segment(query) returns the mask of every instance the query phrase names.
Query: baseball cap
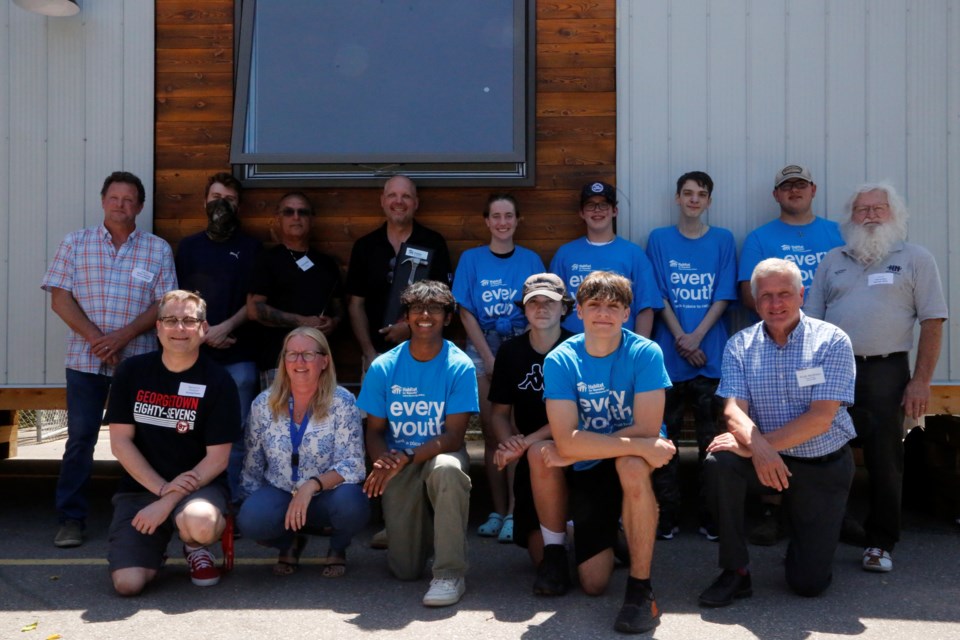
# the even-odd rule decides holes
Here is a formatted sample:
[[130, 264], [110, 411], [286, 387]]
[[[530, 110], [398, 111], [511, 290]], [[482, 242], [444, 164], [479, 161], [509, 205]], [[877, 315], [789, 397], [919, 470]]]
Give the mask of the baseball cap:
[[801, 179], [813, 183], [812, 173], [805, 166], [793, 164], [795, 165], [788, 165], [783, 168], [776, 174], [774, 188], [778, 187], [782, 183], [788, 180], [795, 179]]
[[550, 273], [540, 273], [528, 277], [524, 283], [522, 291], [521, 300], [518, 305], [522, 306], [528, 302], [534, 296], [541, 295], [556, 301], [560, 301], [566, 299], [566, 290], [562, 279], [557, 275]]
[[616, 205], [616, 189], [611, 185], [604, 182], [597, 181], [584, 185], [581, 190], [580, 201], [581, 208], [589, 198], [595, 196], [603, 196], [611, 205]]

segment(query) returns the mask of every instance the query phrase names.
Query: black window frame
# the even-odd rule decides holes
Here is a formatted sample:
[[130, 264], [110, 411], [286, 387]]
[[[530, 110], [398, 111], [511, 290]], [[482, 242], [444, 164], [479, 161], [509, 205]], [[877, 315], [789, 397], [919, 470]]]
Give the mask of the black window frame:
[[236, 4], [235, 37], [235, 92], [230, 159], [235, 175], [248, 187], [367, 187], [380, 185], [387, 177], [398, 174], [407, 175], [423, 186], [506, 187], [534, 186], [535, 182], [536, 94], [536, 17], [535, 0], [513, 0], [515, 33], [526, 38], [514, 59], [514, 95], [523, 101], [519, 106], [515, 97], [513, 117], [514, 146], [509, 159], [490, 159], [478, 154], [453, 161], [442, 161], [424, 154], [399, 157], [370, 154], [332, 161], [320, 154], [314, 155], [249, 153], [245, 149], [256, 0], [242, 0]]

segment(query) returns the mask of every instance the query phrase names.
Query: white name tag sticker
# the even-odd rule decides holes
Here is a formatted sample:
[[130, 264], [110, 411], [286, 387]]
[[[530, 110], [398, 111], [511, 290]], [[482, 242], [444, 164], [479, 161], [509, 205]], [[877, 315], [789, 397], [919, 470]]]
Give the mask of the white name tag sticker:
[[305, 255], [296, 261], [297, 266], [304, 272], [308, 270], [314, 266], [314, 263]]
[[428, 252], [410, 247], [406, 247], [405, 256], [414, 259], [423, 261], [427, 260], [428, 256]]
[[868, 276], [868, 286], [885, 285], [890, 285], [894, 284], [894, 275], [891, 273], [880, 273], [878, 274], [872, 274]]
[[825, 377], [822, 366], [805, 369], [796, 371], [796, 375], [799, 387], [803, 388], [804, 387], [825, 383]]
[[206, 385], [193, 383], [181, 382], [179, 388], [178, 395], [186, 397], [190, 397], [203, 398], [205, 394]]
[[133, 269], [131, 275], [133, 279], [145, 282], [153, 282], [155, 274], [147, 270], [138, 267]]

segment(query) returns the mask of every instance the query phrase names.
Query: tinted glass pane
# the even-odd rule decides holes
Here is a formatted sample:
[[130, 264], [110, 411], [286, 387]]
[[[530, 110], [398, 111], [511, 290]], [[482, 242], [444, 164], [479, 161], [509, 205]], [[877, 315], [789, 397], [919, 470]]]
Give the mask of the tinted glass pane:
[[309, 154], [327, 157], [445, 155], [451, 158], [476, 159], [477, 154], [494, 154], [490, 158], [512, 159], [521, 143], [514, 139], [515, 108], [519, 109], [522, 126], [524, 96], [514, 93], [515, 48], [525, 46], [514, 34], [514, 0], [259, 0], [256, 5], [256, 22], [245, 150], [251, 153]]

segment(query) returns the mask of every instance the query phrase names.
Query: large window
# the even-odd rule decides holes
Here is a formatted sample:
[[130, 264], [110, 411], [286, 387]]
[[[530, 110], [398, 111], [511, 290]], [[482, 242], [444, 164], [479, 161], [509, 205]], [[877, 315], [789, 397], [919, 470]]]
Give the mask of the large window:
[[470, 185], [533, 184], [534, 2], [526, 0], [243, 0], [239, 22], [238, 73], [231, 158], [244, 180], [265, 185], [364, 185], [395, 173], [408, 174], [422, 184]]

